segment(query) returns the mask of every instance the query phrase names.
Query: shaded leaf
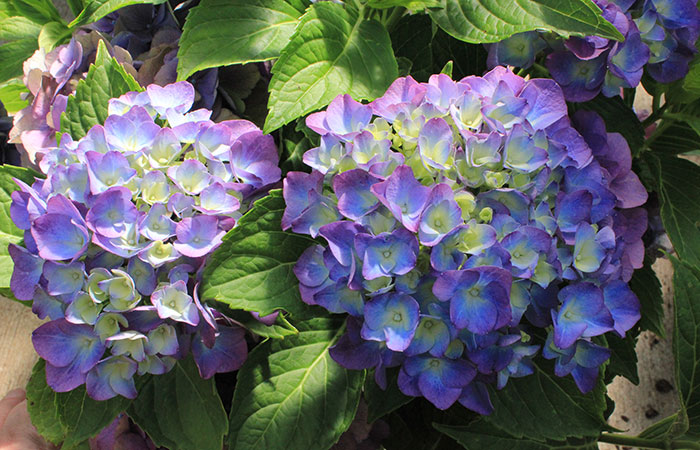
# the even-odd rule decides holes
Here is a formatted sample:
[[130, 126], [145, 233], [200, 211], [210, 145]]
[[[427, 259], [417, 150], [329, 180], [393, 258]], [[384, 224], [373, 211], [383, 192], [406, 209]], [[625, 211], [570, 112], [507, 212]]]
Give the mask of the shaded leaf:
[[33, 368], [31, 376], [26, 387], [27, 407], [32, 423], [40, 435], [50, 442], [56, 444], [62, 442], [66, 434], [67, 430], [59, 420], [58, 409], [56, 403], [56, 393], [46, 384], [45, 365], [45, 360], [39, 359]]
[[535, 367], [535, 372], [525, 377], [510, 379], [502, 390], [495, 391], [491, 390], [491, 399], [495, 409], [493, 413], [485, 418], [488, 423], [502, 429], [507, 429], [509, 434], [517, 438], [526, 437], [535, 440], [562, 440], [572, 437], [589, 437], [598, 436], [607, 426], [603, 417], [606, 407], [604, 383], [600, 379], [592, 392], [584, 395], [580, 392], [571, 377], [555, 377], [553, 365], [550, 361], [539, 361]]
[[468, 426], [454, 426], [439, 424], [434, 424], [435, 428], [456, 441], [466, 449], [471, 450], [494, 449], [525, 450], [598, 450], [597, 438], [587, 438], [583, 439], [567, 438], [558, 441], [548, 440], [544, 442], [527, 438], [516, 438], [501, 430], [482, 421], [478, 421]]
[[662, 154], [646, 153], [645, 158], [657, 180], [657, 189], [661, 206], [661, 216], [663, 224], [676, 251], [681, 259], [691, 264], [700, 265], [700, 184], [694, 181], [700, 180], [700, 166], [687, 160]]
[[226, 414], [215, 386], [214, 379], [205, 380], [200, 377], [197, 367], [191, 357], [178, 362], [170, 372], [154, 377], [147, 377], [139, 383], [139, 395], [129, 407], [128, 414], [151, 438], [156, 445], [167, 447], [172, 450], [221, 450], [224, 436], [228, 429]]
[[689, 421], [689, 432], [695, 435], [700, 435], [700, 303], [698, 299], [698, 287], [700, 287], [700, 269], [687, 263], [671, 257], [674, 269], [673, 281], [674, 289], [675, 306], [674, 311], [675, 317], [673, 345], [677, 381], [681, 402], [687, 414]]
[[636, 295], [640, 301], [641, 311], [641, 318], [638, 324], [642, 330], [648, 330], [663, 338], [665, 335], [663, 301], [663, 296], [660, 282], [652, 268], [650, 262], [647, 258], [643, 267], [635, 271], [628, 285]]
[[367, 403], [368, 409], [368, 415], [367, 420], [370, 423], [394, 411], [404, 405], [412, 401], [416, 397], [410, 397], [403, 394], [400, 390], [397, 383], [398, 374], [398, 370], [391, 370], [387, 377], [387, 390], [381, 389], [374, 379], [374, 372], [370, 372], [366, 378], [364, 388], [364, 398]]

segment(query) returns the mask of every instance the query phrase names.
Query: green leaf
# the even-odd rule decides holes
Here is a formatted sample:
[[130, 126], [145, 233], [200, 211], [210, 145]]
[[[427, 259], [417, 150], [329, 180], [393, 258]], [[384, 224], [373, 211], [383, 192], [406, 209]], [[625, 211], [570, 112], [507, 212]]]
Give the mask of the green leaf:
[[0, 21], [0, 58], [0, 83], [19, 76], [23, 74], [23, 62], [30, 57], [38, 48], [38, 37], [41, 30], [41, 26], [24, 17], [10, 17]]
[[283, 339], [286, 337], [298, 334], [298, 330], [280, 313], [277, 317], [275, 323], [269, 326], [255, 319], [249, 312], [240, 310], [234, 310], [224, 306], [222, 309], [219, 305], [219, 311], [240, 324], [253, 333], [264, 338]]
[[9, 288], [11, 275], [13, 270], [13, 263], [8, 251], [8, 245], [11, 243], [18, 244], [23, 241], [24, 232], [15, 226], [10, 216], [11, 193], [19, 189], [13, 178], [19, 179], [30, 185], [35, 181], [35, 177], [44, 177], [31, 169], [17, 167], [9, 165], [2, 165], [0, 168], [0, 288]]
[[453, 69], [454, 63], [452, 60], [449, 60], [443, 67], [439, 73], [444, 74], [451, 78], [452, 78]]
[[0, 100], [8, 113], [10, 114], [14, 114], [28, 105], [28, 100], [22, 99], [21, 94], [29, 92], [20, 77], [9, 80], [3, 83], [0, 83]]
[[317, 317], [297, 324], [300, 335], [277, 341], [268, 340], [254, 349], [240, 370], [231, 408], [230, 421], [229, 447], [237, 450], [280, 449], [293, 450], [328, 449], [352, 423], [358, 404], [365, 372], [344, 369], [331, 359], [328, 350], [343, 332], [342, 319]]
[[227, 233], [222, 244], [211, 256], [203, 273], [200, 294], [204, 300], [215, 299], [231, 308], [257, 312], [264, 316], [281, 308], [293, 314], [302, 313], [306, 308], [300, 297], [297, 280], [292, 270], [297, 260], [306, 248], [315, 243], [310, 237], [289, 232], [282, 231], [280, 223], [285, 206], [280, 190], [274, 190], [269, 196], [255, 202], [254, 206], [240, 219], [238, 225]]
[[95, 22], [108, 14], [126, 6], [137, 4], [152, 4], [157, 5], [165, 2], [167, 0], [86, 0], [86, 5], [84, 9], [68, 26], [73, 29]]
[[682, 85], [684, 90], [696, 96], [700, 97], [700, 60], [696, 57], [694, 61], [690, 66], [690, 70], [684, 79]]
[[221, 450], [224, 436], [228, 429], [227, 417], [213, 379], [206, 380], [202, 379], [192, 358], [188, 358], [178, 362], [172, 370], [165, 374], [140, 380], [139, 387], [139, 396], [132, 403], [127, 413], [151, 438], [157, 446], [163, 446], [173, 450]]
[[10, 17], [14, 17], [20, 15], [14, 7], [12, 3], [8, 1], [4, 2], [0, 2], [0, 21]]
[[661, 216], [663, 224], [676, 251], [681, 259], [695, 265], [700, 265], [700, 185], [694, 181], [700, 180], [700, 166], [682, 158], [646, 152], [645, 157], [658, 181], [657, 190], [661, 204]]
[[419, 11], [428, 8], [433, 8], [440, 7], [440, 0], [368, 0], [367, 3], [370, 7], [377, 9], [384, 9], [396, 7], [403, 7], [411, 11]]
[[387, 375], [387, 386], [386, 390], [381, 389], [376, 382], [374, 376], [374, 372], [369, 373], [365, 380], [364, 391], [364, 398], [367, 404], [368, 410], [367, 422], [371, 423], [380, 418], [394, 411], [404, 405], [412, 401], [416, 397], [410, 397], [403, 394], [398, 387], [397, 381], [398, 375], [398, 370], [393, 370], [390, 375]]
[[404, 17], [400, 20], [391, 34], [392, 45], [397, 59], [402, 58], [407, 58], [411, 63], [409, 74], [418, 81], [427, 81], [430, 75], [434, 74], [433, 65], [433, 50], [432, 45], [434, 33], [432, 24], [430, 19], [427, 15], [419, 14]]
[[610, 349], [612, 353], [605, 371], [606, 383], [610, 383], [615, 376], [622, 376], [636, 386], [640, 383], [637, 367], [637, 355], [635, 351], [635, 347], [637, 340], [638, 330], [629, 330], [625, 338], [621, 338], [611, 333], [605, 336], [606, 346]]
[[66, 109], [61, 118], [61, 131], [69, 133], [74, 140], [82, 138], [92, 126], [103, 123], [108, 115], [108, 100], [117, 97], [129, 91], [143, 90], [133, 77], [125, 71], [115, 58], [110, 57], [104, 42], [100, 41], [98, 48], [95, 62], [89, 69], [87, 77], [79, 82], [74, 94], [68, 98]]
[[584, 395], [580, 392], [571, 377], [555, 377], [553, 365], [550, 361], [538, 361], [533, 374], [525, 377], [510, 379], [502, 390], [495, 391], [491, 390], [491, 398], [495, 411], [484, 420], [499, 428], [505, 429], [516, 438], [525, 437], [536, 440], [564, 440], [570, 437], [589, 437], [598, 436], [607, 426], [603, 416], [606, 407], [604, 383], [600, 379], [592, 392]]
[[27, 407], [32, 423], [40, 435], [51, 443], [58, 444], [64, 440], [67, 430], [61, 423], [59, 419], [58, 409], [56, 403], [56, 393], [46, 384], [45, 365], [45, 361], [39, 358], [39, 361], [34, 365], [31, 376], [26, 387]]
[[226, 65], [270, 60], [279, 57], [281, 51], [287, 44], [308, 4], [307, 0], [204, 0], [189, 12], [179, 43], [178, 58], [178, 71], [179, 79], [184, 80], [199, 70]]
[[66, 0], [67, 4], [74, 16], [77, 16], [82, 12], [83, 8], [83, 1], [81, 0]]
[[320, 2], [312, 5], [302, 17], [293, 36], [272, 69], [273, 75], [270, 84], [269, 112], [264, 129], [268, 133], [293, 120], [325, 106], [339, 94], [349, 94], [356, 100], [371, 100], [383, 94], [397, 76], [398, 70], [388, 33], [384, 26], [375, 20], [367, 20], [363, 18], [364, 11], [330, 2]]
[[595, 35], [611, 39], [622, 40], [622, 36], [613, 25], [602, 18], [600, 9], [590, 0], [481, 0], [477, 2], [470, 0], [442, 0], [443, 8], [428, 11], [434, 21], [445, 31], [456, 38], [471, 43], [480, 43], [497, 42], [517, 33], [534, 30], [545, 30], [555, 32], [565, 37], [572, 36], [586, 36]]
[[70, 29], [62, 22], [57, 22], [50, 22], [44, 25], [41, 30], [38, 39], [39, 47], [44, 49], [47, 53], [57, 46], [69, 40], [72, 33]]
[[597, 438], [587, 438], [583, 439], [567, 438], [558, 441], [550, 440], [544, 442], [526, 438], [516, 438], [507, 433], [482, 421], [478, 421], [468, 426], [455, 426], [439, 424], [433, 424], [436, 429], [450, 437], [469, 450], [498, 449], [521, 450], [598, 450]]
[[655, 423], [644, 430], [639, 435], [640, 438], [657, 440], [679, 437], [685, 434], [689, 427], [688, 418], [685, 409], [681, 408], [679, 412], [665, 418]]
[[482, 75], [487, 69], [486, 65], [487, 53], [485, 49], [482, 45], [467, 44], [462, 41], [455, 39], [444, 31], [437, 29], [432, 43], [433, 55], [433, 64], [432, 73], [439, 70], [445, 65], [447, 61], [453, 61], [453, 79], [458, 80], [469, 75]]
[[571, 103], [571, 108], [575, 111], [580, 109], [594, 111], [601, 115], [604, 120], [608, 132], [616, 132], [621, 134], [625, 139], [629, 145], [633, 156], [638, 155], [644, 145], [645, 137], [644, 129], [635, 112], [628, 106], [624, 102], [619, 96], [611, 98], [601, 96], [597, 96], [594, 100], [583, 103]]
[[118, 414], [126, 410], [131, 400], [120, 396], [104, 401], [95, 401], [88, 396], [84, 385], [73, 390], [65, 393], [56, 393], [55, 404], [59, 420], [66, 433], [62, 448], [68, 449], [77, 446], [86, 440], [96, 435], [116, 418]]
[[637, 296], [640, 302], [641, 308], [641, 317], [639, 324], [641, 330], [648, 330], [654, 333], [661, 338], [665, 337], [663, 299], [661, 284], [651, 266], [650, 260], [646, 259], [643, 267], [635, 271], [629, 283], [630, 288]]
[[41, 25], [47, 22], [54, 21], [63, 22], [63, 19], [51, 0], [5, 0], [10, 3], [17, 14], [30, 20], [37, 24]]
[[671, 257], [674, 269], [673, 280], [675, 304], [674, 312], [675, 316], [673, 347], [678, 388], [682, 404], [686, 410], [689, 421], [689, 432], [696, 435], [700, 435], [700, 304], [697, 293], [700, 286], [700, 269], [684, 261]]

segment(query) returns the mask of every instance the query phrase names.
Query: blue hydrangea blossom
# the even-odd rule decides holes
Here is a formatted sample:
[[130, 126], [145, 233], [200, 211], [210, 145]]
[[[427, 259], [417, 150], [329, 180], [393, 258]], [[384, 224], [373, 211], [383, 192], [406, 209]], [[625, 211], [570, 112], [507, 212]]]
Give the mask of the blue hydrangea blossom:
[[601, 92], [608, 97], [619, 95], [622, 88], [633, 88], [638, 85], [645, 69], [652, 78], [661, 83], [669, 83], [683, 78], [689, 71], [688, 65], [697, 52], [696, 43], [700, 34], [700, 12], [693, 0], [593, 0], [602, 11], [603, 18], [612, 24], [625, 38], [619, 42], [595, 36], [575, 37], [563, 40], [549, 34], [534, 32], [520, 33], [494, 44], [487, 44], [489, 52], [488, 65], [492, 67], [503, 64], [526, 68], [531, 66], [540, 52], [547, 51], [545, 64], [551, 75], [561, 86], [568, 101], [580, 102], [590, 100]]
[[131, 92], [109, 102], [109, 116], [103, 125], [95, 125], [79, 142], [64, 133], [59, 146], [47, 149], [39, 165], [47, 177], [28, 185], [18, 180], [19, 190], [12, 193], [11, 218], [24, 233], [24, 246], [11, 245], [9, 250], [15, 266], [10, 285], [17, 299], [33, 301], [33, 312], [50, 320], [33, 333], [33, 343], [40, 356], [46, 360], [47, 385], [62, 393], [85, 383], [89, 395], [101, 401], [118, 395], [133, 398], [137, 395], [133, 378], [134, 374], [163, 374], [172, 368], [177, 360], [192, 354], [203, 378], [239, 368], [248, 355], [243, 329], [199, 301], [197, 288], [207, 257], [219, 246], [225, 233], [234, 226], [253, 199], [263, 194], [281, 177], [274, 140], [248, 121], [236, 120], [214, 123], [205, 109], [190, 112], [196, 93], [188, 81], [162, 86], [151, 85], [143, 92]]
[[[406, 77], [397, 79], [383, 96], [366, 105], [344, 95], [334, 100], [327, 110], [310, 115], [306, 124], [321, 135], [321, 144], [304, 155], [312, 173], [291, 172], [284, 181], [285, 210], [282, 228], [322, 238], [327, 244], [308, 247], [294, 267], [303, 301], [349, 315], [346, 333], [331, 350], [332, 357], [343, 366], [354, 369], [374, 368], [377, 383], [386, 386], [386, 368], [399, 367], [398, 387], [407, 395], [424, 397], [443, 410], [456, 402], [484, 415], [492, 410], [486, 385], [502, 389], [511, 378], [533, 374], [535, 357], [556, 359], [557, 376], [572, 375], [583, 392], [592, 389], [610, 352], [591, 341], [607, 332], [623, 336], [639, 320], [639, 302], [627, 285], [634, 270], [642, 265], [644, 251], [640, 238], [646, 227], [646, 193], [631, 168], [630, 149], [619, 134], [607, 132], [596, 114], [582, 111], [569, 119], [562, 89], [552, 80], [524, 79], [499, 66], [482, 77], [471, 76], [455, 82], [443, 74], [432, 76], [427, 84]], [[549, 336], [543, 348], [535, 343], [533, 334]], [[368, 148], [380, 149], [371, 155], [364, 152]]]

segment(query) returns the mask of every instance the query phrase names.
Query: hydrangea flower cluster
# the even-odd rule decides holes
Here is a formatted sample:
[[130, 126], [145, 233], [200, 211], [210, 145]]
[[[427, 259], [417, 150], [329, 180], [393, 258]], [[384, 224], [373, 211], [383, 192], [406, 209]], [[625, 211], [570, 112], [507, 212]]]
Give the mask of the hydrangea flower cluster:
[[[24, 64], [24, 82], [31, 94], [30, 104], [15, 115], [13, 128], [10, 133], [10, 142], [17, 143], [29, 164], [37, 164], [44, 152], [55, 145], [55, 135], [60, 126], [60, 118], [66, 107], [68, 96], [74, 92], [79, 80], [85, 78], [89, 67], [94, 61], [98, 43], [104, 41], [110, 54], [143, 86], [154, 83], [163, 86], [176, 81], [177, 45], [181, 33], [165, 6], [136, 5], [114, 12], [91, 26], [97, 31], [79, 31], [68, 44], [59, 46], [47, 53], [42, 49], [37, 50]], [[196, 84], [199, 107], [211, 109], [214, 102], [217, 79], [217, 69], [211, 69], [199, 75]]]
[[610, 351], [592, 339], [609, 332], [623, 336], [640, 319], [638, 300], [627, 284], [635, 268], [641, 267], [645, 248], [641, 239], [647, 220], [643, 205], [648, 195], [632, 170], [629, 146], [619, 134], [607, 132], [600, 116], [584, 110], [569, 120], [562, 90], [552, 79], [526, 80], [499, 66], [482, 77], [471, 76], [456, 82], [443, 74], [432, 76], [428, 83], [418, 83], [410, 77], [397, 79], [383, 96], [368, 104], [357, 103], [348, 95], [337, 97], [326, 110], [307, 117], [307, 125], [320, 135], [320, 146], [306, 152], [303, 161], [313, 169], [312, 173], [290, 172], [284, 182], [285, 209], [282, 228], [325, 239], [326, 245], [313, 245], [302, 254], [294, 269], [304, 302], [349, 315], [345, 334], [330, 351], [334, 360], [351, 369], [374, 368], [377, 382], [386, 387], [386, 368], [400, 366], [398, 385], [408, 396], [423, 396], [443, 410], [456, 402], [485, 415], [492, 410], [486, 384], [503, 388], [510, 378], [532, 374], [535, 354], [555, 360], [556, 376], [572, 375], [581, 391], [591, 390]]
[[49, 150], [39, 164], [46, 177], [30, 186], [17, 180], [20, 190], [12, 193], [11, 218], [24, 233], [24, 247], [10, 244], [9, 251], [15, 265], [10, 286], [17, 299], [33, 301], [32, 308], [39, 317], [52, 319], [33, 332], [33, 343], [38, 354], [46, 361], [47, 384], [58, 392], [68, 391], [85, 383], [89, 396], [101, 401], [118, 395], [135, 398], [134, 373], [162, 374], [170, 370], [177, 360], [192, 354], [203, 378], [239, 368], [248, 354], [243, 329], [218, 312], [200, 302], [196, 289], [208, 255], [221, 243], [223, 235], [234, 226], [250, 200], [281, 179], [277, 150], [273, 140], [249, 121], [237, 120], [215, 123], [209, 120], [211, 111], [200, 109], [189, 112], [196, 93], [187, 81], [164, 86], [151, 85], [143, 92], [131, 92], [109, 102], [109, 115], [104, 124], [94, 126], [77, 142], [64, 133], [59, 146]]
[[505, 64], [521, 67], [530, 67], [540, 50], [549, 49], [546, 65], [552, 77], [561, 85], [567, 100], [577, 102], [592, 100], [600, 92], [609, 97], [619, 95], [622, 88], [633, 88], [639, 84], [645, 67], [652, 78], [665, 84], [682, 78], [688, 73], [688, 65], [697, 51], [695, 44], [700, 34], [700, 12], [693, 0], [593, 0], [601, 8], [603, 17], [614, 26], [624, 37], [624, 41], [619, 42], [595, 36], [582, 38], [574, 37], [564, 41], [534, 31], [518, 34], [498, 43], [489, 45], [489, 66]]

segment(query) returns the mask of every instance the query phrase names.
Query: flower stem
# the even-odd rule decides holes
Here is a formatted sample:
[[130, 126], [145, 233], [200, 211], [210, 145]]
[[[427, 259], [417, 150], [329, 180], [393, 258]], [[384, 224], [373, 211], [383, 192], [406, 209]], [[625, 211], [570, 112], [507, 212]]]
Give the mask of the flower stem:
[[671, 450], [700, 450], [700, 443], [688, 440], [654, 440], [622, 435], [604, 433], [599, 437], [599, 442], [648, 449]]
[[401, 18], [405, 12], [405, 8], [401, 7], [395, 7], [391, 14], [388, 18], [384, 23], [385, 26], [388, 31], [391, 32]]

